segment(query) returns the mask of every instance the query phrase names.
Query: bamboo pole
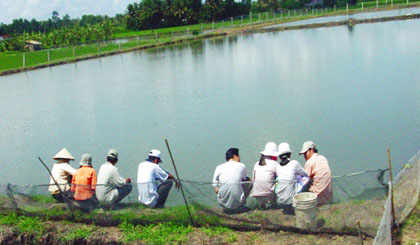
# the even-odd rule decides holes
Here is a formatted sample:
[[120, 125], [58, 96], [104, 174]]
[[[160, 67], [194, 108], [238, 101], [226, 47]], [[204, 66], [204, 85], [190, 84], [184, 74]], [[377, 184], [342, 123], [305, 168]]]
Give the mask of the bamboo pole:
[[72, 214], [72, 218], [74, 219], [75, 218], [72, 206], [71, 205], [70, 201], [66, 195], [65, 196], [61, 188], [53, 176], [51, 172], [44, 162], [42, 160], [39, 156], [38, 158], [39, 160], [42, 164], [47, 170], [50, 176], [54, 182], [55, 184], [58, 188], [61, 195], [65, 201], [69, 208]]
[[394, 209], [393, 194], [393, 184], [392, 173], [391, 158], [390, 154], [390, 150], [389, 146], [387, 150], [388, 158], [388, 163], [390, 184], [391, 188], [390, 192], [391, 198], [391, 216], [392, 221], [391, 228], [391, 232], [392, 232], [395, 226], [395, 213]]
[[179, 183], [182, 195], [187, 209], [191, 224], [192, 226], [194, 223], [189, 207], [187, 200], [184, 193], [181, 181], [179, 177], [179, 176], [174, 160], [170, 149], [169, 144], [167, 139], [165, 139], [165, 142], [174, 168], [176, 174], [177, 180]]

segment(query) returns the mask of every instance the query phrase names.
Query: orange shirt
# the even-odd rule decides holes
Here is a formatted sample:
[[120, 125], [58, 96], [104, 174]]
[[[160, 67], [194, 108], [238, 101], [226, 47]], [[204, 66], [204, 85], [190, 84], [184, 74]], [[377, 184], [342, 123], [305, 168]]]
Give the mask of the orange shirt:
[[86, 200], [91, 198], [94, 193], [96, 186], [97, 180], [96, 176], [96, 172], [92, 167], [88, 166], [81, 166], [83, 167], [79, 168], [73, 176], [72, 180], [71, 191], [75, 192], [74, 197], [75, 200]]

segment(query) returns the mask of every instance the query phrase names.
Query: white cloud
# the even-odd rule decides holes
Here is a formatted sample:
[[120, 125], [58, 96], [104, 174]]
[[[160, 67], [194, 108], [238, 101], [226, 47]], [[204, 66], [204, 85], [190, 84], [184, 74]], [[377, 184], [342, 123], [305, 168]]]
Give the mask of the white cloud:
[[74, 18], [87, 14], [113, 16], [118, 13], [124, 13], [128, 4], [137, 1], [135, 0], [0, 0], [0, 23], [11, 23], [13, 19], [21, 18], [30, 20], [34, 18], [38, 20], [46, 20], [51, 17], [53, 11], [57, 11], [61, 17], [67, 14]]

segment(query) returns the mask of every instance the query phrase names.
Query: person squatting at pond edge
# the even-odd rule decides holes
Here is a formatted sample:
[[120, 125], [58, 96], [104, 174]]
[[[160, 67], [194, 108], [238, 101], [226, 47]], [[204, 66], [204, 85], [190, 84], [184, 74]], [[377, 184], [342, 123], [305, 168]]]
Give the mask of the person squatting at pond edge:
[[[153, 149], [148, 153], [148, 159], [138, 165], [137, 185], [138, 187], [138, 200], [143, 204], [150, 207], [159, 208], [164, 208], [164, 206], [170, 191], [174, 181], [167, 181], [168, 179], [175, 180], [174, 176], [168, 172], [162, 169], [158, 164], [162, 162], [161, 157], [161, 151]], [[179, 184], [176, 180], [176, 187], [179, 188]], [[157, 181], [161, 181], [162, 182], [158, 185]]]
[[[228, 161], [216, 167], [213, 178], [213, 186], [215, 191], [217, 195], [218, 202], [220, 206], [228, 210], [233, 210], [242, 208], [246, 204], [246, 200], [249, 194], [252, 187], [251, 183], [249, 183], [250, 179], [246, 175], [246, 168], [244, 164], [240, 162], [239, 150], [236, 148], [229, 148], [226, 153], [226, 160]], [[241, 183], [244, 181], [248, 181], [248, 183]]]
[[331, 172], [328, 161], [324, 156], [318, 154], [315, 144], [311, 141], [306, 141], [303, 145], [301, 150], [299, 154], [304, 155], [306, 162], [304, 168], [312, 182], [308, 190], [318, 195], [318, 205], [322, 205], [329, 204], [331, 201], [333, 196], [332, 189], [332, 179]]
[[90, 210], [98, 204], [95, 194], [96, 184], [97, 183], [96, 172], [92, 165], [92, 158], [90, 154], [86, 153], [82, 155], [80, 163], [80, 167], [73, 176], [71, 186], [71, 191], [74, 192], [74, 200], [78, 201], [78, 202], [83, 209]]
[[114, 149], [110, 149], [107, 155], [107, 162], [102, 165], [99, 170], [96, 191], [96, 196], [98, 201], [105, 204], [109, 205], [113, 205], [119, 202], [129, 194], [132, 190], [131, 179], [129, 178], [124, 179], [120, 175], [117, 168], [115, 166], [118, 161], [118, 152]]
[[276, 185], [275, 192], [277, 196], [277, 203], [285, 206], [285, 212], [293, 213], [292, 202], [293, 204], [293, 198], [296, 194], [305, 190], [305, 187], [310, 183], [308, 176], [306, 172], [301, 166], [298, 161], [290, 159], [292, 152], [288, 143], [284, 142], [278, 145], [278, 152], [280, 160], [279, 167], [279, 173], [276, 180]]
[[262, 151], [259, 161], [256, 162], [254, 166], [252, 181], [253, 185], [252, 190], [250, 195], [256, 198], [262, 208], [265, 209], [268, 203], [272, 206], [276, 206], [276, 198], [274, 190], [276, 177], [280, 175], [280, 167], [277, 161], [278, 154], [277, 145], [273, 142], [268, 142], [265, 147], [264, 151]]
[[[59, 202], [64, 202], [63, 195], [69, 198], [72, 193], [70, 190], [70, 183], [72, 179], [72, 175], [75, 175], [76, 170], [70, 166], [69, 162], [75, 158], [70, 154], [66, 148], [64, 148], [56, 154], [53, 159], [57, 161], [52, 167], [49, 187], [48, 189], [54, 199], [55, 199]], [[62, 193], [60, 193], [60, 188], [56, 185], [58, 184], [60, 186]], [[58, 183], [56, 184], [54, 181], [54, 180]]]

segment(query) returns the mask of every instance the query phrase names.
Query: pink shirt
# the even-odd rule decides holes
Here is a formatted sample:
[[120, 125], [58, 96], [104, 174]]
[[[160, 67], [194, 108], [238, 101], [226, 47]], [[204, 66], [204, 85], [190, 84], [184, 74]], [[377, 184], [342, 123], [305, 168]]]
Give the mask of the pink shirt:
[[309, 190], [314, 193], [318, 194], [318, 204], [321, 205], [327, 204], [331, 201], [333, 196], [332, 191], [332, 181], [331, 172], [328, 161], [324, 156], [313, 153], [310, 159], [308, 159], [306, 163], [304, 168], [308, 175], [313, 181], [313, 183]]

